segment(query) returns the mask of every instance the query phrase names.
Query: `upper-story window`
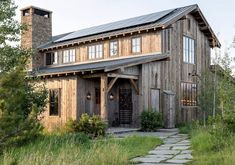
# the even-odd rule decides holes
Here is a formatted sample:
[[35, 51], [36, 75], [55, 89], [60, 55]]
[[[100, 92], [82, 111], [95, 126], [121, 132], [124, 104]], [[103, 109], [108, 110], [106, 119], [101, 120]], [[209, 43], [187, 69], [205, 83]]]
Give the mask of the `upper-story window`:
[[50, 53], [46, 53], [46, 65], [49, 65], [58, 64], [58, 53], [56, 52], [48, 52]]
[[110, 56], [117, 56], [118, 54], [118, 41], [114, 41], [110, 42]]
[[70, 49], [68, 50], [64, 50], [63, 53], [63, 63], [66, 63], [75, 62], [75, 49]]
[[139, 37], [135, 37], [137, 38], [132, 38], [132, 53], [137, 53], [141, 52], [141, 38]]
[[101, 44], [97, 44], [99, 45], [93, 45], [88, 47], [88, 58], [91, 59], [96, 59], [104, 57], [103, 56], [103, 45]]
[[195, 64], [195, 43], [194, 39], [184, 36], [183, 39], [183, 61], [187, 63]]

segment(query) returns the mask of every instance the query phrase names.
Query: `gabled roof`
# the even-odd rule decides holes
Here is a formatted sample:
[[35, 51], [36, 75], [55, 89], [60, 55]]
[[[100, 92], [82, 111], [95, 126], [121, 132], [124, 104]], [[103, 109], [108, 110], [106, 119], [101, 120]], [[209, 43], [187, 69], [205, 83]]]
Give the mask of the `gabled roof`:
[[96, 39], [100, 37], [108, 37], [113, 32], [122, 32], [122, 30], [131, 29], [135, 30], [139, 27], [148, 26], [145, 28], [162, 28], [162, 29], [166, 28], [173, 23], [188, 14], [192, 13], [198, 21], [201, 21], [202, 31], [209, 37], [211, 48], [216, 46], [220, 47], [220, 44], [216, 36], [210, 27], [208, 23], [197, 5], [188, 6], [177, 8], [166, 10], [159, 12], [154, 13], [136, 17], [127, 19], [106, 24], [92, 27], [65, 34], [56, 37], [56, 39], [52, 39], [52, 41], [40, 46], [39, 49], [45, 49], [60, 46], [64, 44], [75, 44], [73, 43], [78, 42], [85, 41], [82, 39], [89, 37], [96, 36]]
[[50, 68], [46, 67], [39, 70], [39, 73], [35, 73], [39, 76], [51, 75], [55, 75], [69, 73], [92, 71], [100, 71], [107, 72], [111, 71], [116, 70], [123, 67], [123, 68], [127, 67], [134, 66], [142, 64], [147, 63], [154, 61], [165, 60], [170, 57], [168, 54], [164, 54], [158, 53], [160, 54], [154, 54], [136, 55], [131, 57], [121, 58], [112, 59], [99, 61], [91, 62], [88, 63], [71, 65], [54, 67]]

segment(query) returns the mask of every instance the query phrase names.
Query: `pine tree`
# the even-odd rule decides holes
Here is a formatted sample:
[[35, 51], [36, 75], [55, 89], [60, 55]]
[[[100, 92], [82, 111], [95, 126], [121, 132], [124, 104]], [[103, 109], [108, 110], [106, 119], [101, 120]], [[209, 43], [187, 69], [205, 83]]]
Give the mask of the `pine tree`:
[[14, 3], [10, 0], [1, 0], [0, 3], [0, 148], [14, 141], [25, 139], [31, 137], [35, 135], [40, 131], [41, 127], [39, 123], [39, 116], [43, 111], [46, 101], [47, 94], [45, 88], [42, 86], [35, 85], [35, 80], [27, 78], [27, 74], [26, 70], [27, 62], [29, 58], [32, 51], [23, 49], [17, 44], [20, 40], [20, 34], [25, 30], [25, 26], [14, 20], [15, 13], [17, 8]]

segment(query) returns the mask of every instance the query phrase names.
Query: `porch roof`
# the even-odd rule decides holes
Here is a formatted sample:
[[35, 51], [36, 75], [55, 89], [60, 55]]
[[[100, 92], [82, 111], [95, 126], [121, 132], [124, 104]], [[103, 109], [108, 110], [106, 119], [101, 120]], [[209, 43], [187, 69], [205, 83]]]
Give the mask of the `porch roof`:
[[64, 66], [61, 66], [49, 68], [47, 67], [39, 69], [36, 74], [38, 76], [54, 75], [59, 74], [72, 73], [92, 71], [102, 71], [107, 72], [115, 70], [122, 68], [129, 67], [146, 63], [155, 61], [164, 60], [169, 58], [169, 54], [165, 54], [159, 53], [158, 54], [154, 54], [136, 55], [131, 57], [121, 58], [112, 59], [99, 61], [87, 63]]

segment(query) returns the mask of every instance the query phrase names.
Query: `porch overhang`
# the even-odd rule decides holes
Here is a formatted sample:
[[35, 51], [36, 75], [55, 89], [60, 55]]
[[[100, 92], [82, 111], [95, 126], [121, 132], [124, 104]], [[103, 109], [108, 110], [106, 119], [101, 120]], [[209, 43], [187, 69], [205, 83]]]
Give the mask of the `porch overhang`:
[[99, 61], [86, 63], [77, 64], [65, 66], [61, 66], [48, 68], [49, 67], [41, 68], [37, 71], [33, 71], [29, 73], [29, 77], [39, 77], [43, 78], [58, 77], [65, 76], [78, 75], [82, 75], [84, 76], [89, 74], [100, 73], [106, 73], [117, 70], [121, 69], [121, 70], [125, 68], [138, 65], [155, 61], [160, 61], [167, 60], [171, 57], [170, 56], [169, 54], [156, 53], [154, 54], [148, 54], [131, 56], [123, 58], [117, 58], [105, 60], [104, 59]]

